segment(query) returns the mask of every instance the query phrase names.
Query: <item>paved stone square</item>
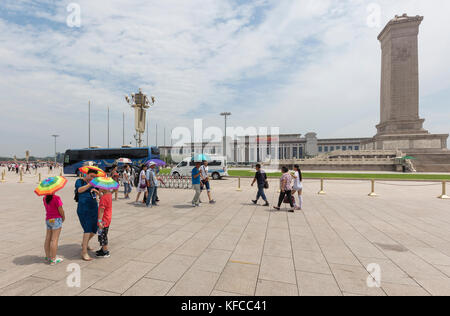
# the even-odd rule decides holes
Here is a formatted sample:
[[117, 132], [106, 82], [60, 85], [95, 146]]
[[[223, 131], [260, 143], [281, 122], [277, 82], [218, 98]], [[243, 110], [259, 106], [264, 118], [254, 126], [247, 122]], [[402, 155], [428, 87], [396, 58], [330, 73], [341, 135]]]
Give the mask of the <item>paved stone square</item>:
[[[33, 193], [37, 180], [35, 174], [24, 176], [25, 183], [18, 184], [17, 175], [7, 174], [6, 183], [0, 183], [0, 295], [216, 295], [259, 295], [263, 296], [294, 295], [450, 295], [450, 201], [436, 199], [440, 192], [440, 184], [391, 182], [377, 184], [376, 189], [379, 196], [375, 198], [367, 197], [371, 187], [368, 181], [330, 181], [325, 183], [326, 195], [318, 195], [319, 183], [315, 180], [305, 180], [304, 210], [295, 213], [271, 212], [265, 207], [252, 205], [251, 200], [255, 195], [255, 188], [250, 187], [250, 179], [242, 179], [242, 192], [236, 191], [237, 178], [213, 182], [213, 194], [218, 204], [192, 208], [189, 203], [193, 195], [192, 190], [160, 189], [161, 202], [159, 207], [149, 209], [132, 205], [123, 199], [113, 203], [113, 220], [110, 233], [111, 258], [85, 263], [79, 258], [82, 232], [76, 213], [76, 205], [73, 199], [74, 178], [69, 177], [69, 184], [61, 193], [67, 218], [60, 242], [59, 255], [65, 259], [63, 264], [52, 268], [43, 262], [43, 245], [45, 232], [43, 200]], [[81, 267], [81, 287], [67, 286], [68, 266], [74, 262]], [[371, 263], [380, 266], [381, 287], [368, 287], [369, 274], [366, 269]], [[268, 196], [272, 203], [277, 199], [277, 180], [272, 180]], [[98, 242], [94, 239], [90, 246], [97, 248]]]

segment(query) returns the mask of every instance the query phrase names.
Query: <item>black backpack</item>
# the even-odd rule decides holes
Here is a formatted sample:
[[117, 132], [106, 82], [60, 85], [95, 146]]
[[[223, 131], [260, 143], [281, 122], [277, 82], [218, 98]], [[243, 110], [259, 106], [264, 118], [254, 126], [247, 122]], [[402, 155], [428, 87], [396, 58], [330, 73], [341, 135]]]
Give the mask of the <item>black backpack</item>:
[[[74, 198], [75, 202], [77, 202], [78, 204], [79, 200], [79, 193], [77, 188], [75, 188], [74, 193]], [[84, 182], [86, 181], [79, 179]]]

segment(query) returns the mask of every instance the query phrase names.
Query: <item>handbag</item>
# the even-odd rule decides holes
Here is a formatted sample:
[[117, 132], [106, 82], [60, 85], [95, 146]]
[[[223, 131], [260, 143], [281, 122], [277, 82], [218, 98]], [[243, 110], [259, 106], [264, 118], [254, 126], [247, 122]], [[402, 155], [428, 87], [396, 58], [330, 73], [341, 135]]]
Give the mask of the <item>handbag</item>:
[[292, 204], [295, 204], [295, 200], [294, 196], [291, 196], [291, 201], [289, 201], [289, 199], [288, 195], [285, 195], [283, 202], [283, 203], [288, 204], [290, 204], [292, 201]]
[[263, 173], [265, 180], [264, 187], [265, 189], [269, 189], [269, 183], [267, 179], [267, 176], [265, 172], [263, 172]]

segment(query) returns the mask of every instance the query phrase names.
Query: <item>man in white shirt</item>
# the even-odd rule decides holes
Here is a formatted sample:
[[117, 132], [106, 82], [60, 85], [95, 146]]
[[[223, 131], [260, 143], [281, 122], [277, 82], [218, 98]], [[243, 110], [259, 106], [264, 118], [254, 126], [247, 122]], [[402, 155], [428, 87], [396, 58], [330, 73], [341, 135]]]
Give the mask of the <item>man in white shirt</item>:
[[207, 193], [209, 199], [209, 203], [212, 204], [217, 203], [212, 199], [211, 194], [211, 190], [209, 181], [208, 168], [208, 163], [207, 161], [203, 161], [203, 165], [200, 168], [200, 174], [201, 178], [202, 188], [206, 187]]

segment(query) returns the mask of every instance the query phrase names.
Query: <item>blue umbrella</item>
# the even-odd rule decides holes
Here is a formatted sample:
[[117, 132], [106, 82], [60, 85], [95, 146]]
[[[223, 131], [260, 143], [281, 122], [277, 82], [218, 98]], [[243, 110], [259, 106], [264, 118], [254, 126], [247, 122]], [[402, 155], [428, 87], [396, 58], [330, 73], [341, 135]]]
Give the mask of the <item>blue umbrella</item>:
[[153, 163], [157, 165], [155, 166], [162, 167], [160, 166], [164, 166], [167, 164], [163, 161], [158, 159], [152, 159], [148, 161], [147, 160], [146, 165], [150, 165], [148, 164]]
[[212, 159], [207, 155], [203, 154], [199, 154], [195, 156], [191, 159], [194, 161], [208, 161]]

